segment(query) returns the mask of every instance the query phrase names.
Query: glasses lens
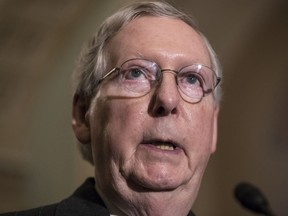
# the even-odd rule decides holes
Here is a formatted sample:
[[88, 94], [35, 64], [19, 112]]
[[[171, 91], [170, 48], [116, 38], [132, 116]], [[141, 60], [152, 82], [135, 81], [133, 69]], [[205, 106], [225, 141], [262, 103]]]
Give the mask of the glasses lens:
[[156, 80], [157, 73], [158, 69], [158, 66], [154, 63], [146, 60], [138, 59], [133, 59], [127, 61], [123, 63], [120, 69], [121, 80], [121, 84], [123, 88], [128, 90], [127, 94], [133, 96], [138, 96], [143, 95], [149, 92], [151, 89], [152, 82]]
[[201, 99], [204, 95], [204, 93], [209, 92], [214, 88], [214, 84], [213, 80], [216, 78], [213, 71], [209, 68], [199, 64], [195, 64], [183, 68], [180, 71], [177, 75], [177, 79], [180, 90], [187, 96], [191, 99], [185, 99], [192, 102], [196, 102], [201, 100]]

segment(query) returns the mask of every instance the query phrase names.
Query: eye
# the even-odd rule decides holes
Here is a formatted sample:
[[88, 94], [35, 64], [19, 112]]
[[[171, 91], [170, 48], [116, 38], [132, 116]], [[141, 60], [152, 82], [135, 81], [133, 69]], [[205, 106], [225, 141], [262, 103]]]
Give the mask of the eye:
[[198, 83], [199, 81], [198, 77], [194, 74], [188, 74], [186, 78], [187, 83], [194, 85]]
[[137, 80], [146, 79], [146, 74], [143, 69], [136, 67], [132, 68], [130, 68], [124, 71], [123, 72], [123, 78], [127, 80]]
[[181, 73], [181, 75], [179, 75], [179, 80], [182, 85], [189, 87], [201, 87], [203, 82], [203, 80], [199, 74], [194, 72], [184, 72], [186, 73]]

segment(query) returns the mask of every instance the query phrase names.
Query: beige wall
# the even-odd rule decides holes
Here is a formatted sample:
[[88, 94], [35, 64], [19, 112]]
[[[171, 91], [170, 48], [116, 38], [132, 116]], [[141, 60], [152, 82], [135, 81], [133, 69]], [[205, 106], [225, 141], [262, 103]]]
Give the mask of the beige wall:
[[[0, 212], [28, 208], [57, 201], [67, 196], [89, 175], [93, 175], [92, 167], [80, 159], [70, 125], [71, 107], [71, 87], [70, 76], [82, 42], [95, 31], [104, 18], [125, 2], [112, 0], [100, 1], [91, 0], [71, 1], [1, 0], [0, 5], [0, 150]], [[288, 211], [286, 205], [288, 190], [285, 184], [288, 180], [288, 134], [288, 98], [287, 94], [288, 72], [288, 6], [286, 0], [193, 0], [177, 0], [173, 2], [189, 11], [198, 19], [201, 28], [213, 44], [223, 64], [225, 76], [224, 81], [224, 96], [220, 118], [218, 150], [211, 160], [196, 204], [194, 209], [198, 215], [217, 216], [223, 215], [246, 216], [253, 215], [242, 209], [233, 199], [233, 188], [239, 181], [250, 181], [261, 187], [270, 200], [272, 206], [279, 215], [287, 215]]]

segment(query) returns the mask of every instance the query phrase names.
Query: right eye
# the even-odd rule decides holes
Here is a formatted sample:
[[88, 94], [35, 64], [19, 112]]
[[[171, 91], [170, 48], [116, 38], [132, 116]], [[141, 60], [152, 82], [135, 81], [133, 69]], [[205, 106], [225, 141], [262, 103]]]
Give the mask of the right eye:
[[127, 80], [137, 80], [146, 79], [146, 74], [143, 69], [139, 68], [138, 68], [134, 67], [136, 68], [131, 68], [124, 71], [123, 72], [123, 78]]

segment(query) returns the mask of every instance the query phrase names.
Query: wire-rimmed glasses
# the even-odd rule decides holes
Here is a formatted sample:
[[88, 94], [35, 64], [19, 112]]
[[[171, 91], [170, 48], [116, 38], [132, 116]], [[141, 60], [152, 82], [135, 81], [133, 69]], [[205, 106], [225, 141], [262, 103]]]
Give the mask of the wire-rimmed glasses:
[[181, 96], [185, 101], [192, 103], [196, 103], [200, 101], [205, 96], [209, 94], [214, 91], [214, 90], [221, 80], [212, 69], [206, 66], [197, 63], [189, 65], [183, 67], [178, 71], [170, 69], [162, 69], [154, 62], [147, 60], [139, 58], [134, 58], [126, 61], [119, 67], [115, 67], [100, 79], [98, 83], [99, 84], [104, 80], [114, 74], [117, 76], [117, 83], [119, 90], [124, 91], [125, 96], [130, 97], [139, 97], [144, 95], [150, 92], [157, 84], [161, 82], [164, 72], [168, 72], [174, 74], [178, 89]]

